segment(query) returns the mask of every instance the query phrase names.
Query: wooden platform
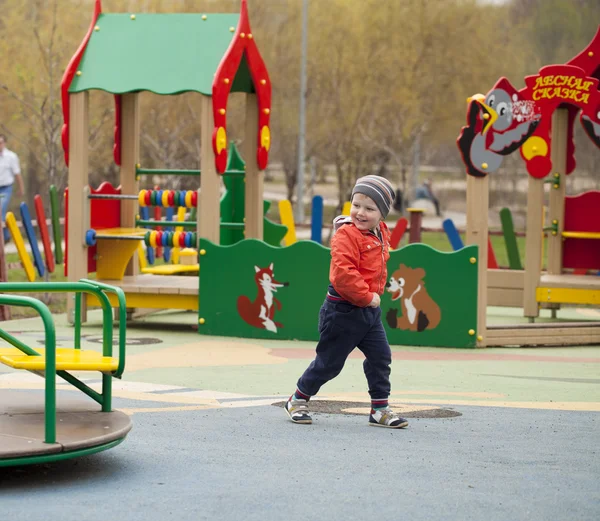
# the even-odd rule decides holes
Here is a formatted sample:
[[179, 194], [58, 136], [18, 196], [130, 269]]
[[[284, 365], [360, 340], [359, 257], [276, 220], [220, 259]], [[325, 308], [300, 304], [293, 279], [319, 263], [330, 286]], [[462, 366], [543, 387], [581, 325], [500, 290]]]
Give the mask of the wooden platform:
[[44, 444], [44, 391], [0, 389], [0, 467], [3, 460], [49, 456], [55, 456], [59, 460], [72, 452], [101, 447], [123, 439], [133, 427], [129, 416], [119, 411], [102, 413], [98, 404], [75, 393], [57, 392], [57, 442], [53, 444]]
[[587, 289], [600, 291], [600, 276], [594, 275], [569, 275], [565, 274], [561, 275], [554, 275], [542, 274], [540, 280], [539, 287], [562, 288]]
[[[193, 310], [198, 310], [199, 278], [196, 276], [169, 276], [143, 275], [126, 276], [121, 280], [101, 280], [100, 282], [120, 287], [125, 293], [128, 308], [174, 309]], [[87, 305], [99, 306], [97, 299], [92, 295], [87, 295]], [[113, 294], [108, 295], [112, 305], [116, 305], [116, 299]]]
[[576, 322], [524, 324], [517, 326], [500, 326], [487, 328], [487, 346], [555, 346], [600, 344], [600, 322]]

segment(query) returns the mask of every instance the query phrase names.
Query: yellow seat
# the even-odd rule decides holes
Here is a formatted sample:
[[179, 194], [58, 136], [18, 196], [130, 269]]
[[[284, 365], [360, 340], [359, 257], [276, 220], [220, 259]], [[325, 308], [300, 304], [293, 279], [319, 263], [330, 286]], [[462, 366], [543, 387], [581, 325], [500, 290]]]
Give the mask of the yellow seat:
[[[94, 371], [106, 372], [106, 373], [115, 371], [118, 366], [118, 360], [111, 357], [104, 357], [100, 352], [67, 348], [56, 348], [56, 370], [63, 370]], [[23, 369], [32, 371], [39, 370], [45, 370], [45, 348], [35, 349], [42, 356], [30, 356], [13, 347], [0, 348], [0, 362], [17, 369]]]

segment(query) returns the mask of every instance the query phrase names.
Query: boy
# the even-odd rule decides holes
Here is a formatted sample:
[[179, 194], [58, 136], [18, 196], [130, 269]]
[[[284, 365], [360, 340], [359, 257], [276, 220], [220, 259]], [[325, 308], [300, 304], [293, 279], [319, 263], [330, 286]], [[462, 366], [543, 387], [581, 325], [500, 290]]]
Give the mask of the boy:
[[395, 194], [390, 182], [381, 176], [369, 175], [358, 179], [352, 192], [350, 217], [339, 216], [334, 221], [334, 234], [331, 243], [330, 283], [326, 299], [320, 311], [319, 320], [320, 339], [316, 349], [316, 357], [298, 381], [296, 390], [286, 403], [285, 410], [294, 423], [309, 424], [313, 422], [308, 409], [309, 398], [316, 395], [322, 385], [331, 380], [340, 373], [349, 354], [357, 347], [365, 354], [364, 370], [368, 383], [372, 406], [369, 421], [370, 425], [391, 428], [404, 428], [409, 423], [389, 409], [391, 351], [381, 319], [380, 298], [386, 285], [390, 232], [382, 219], [386, 217], [394, 200]]

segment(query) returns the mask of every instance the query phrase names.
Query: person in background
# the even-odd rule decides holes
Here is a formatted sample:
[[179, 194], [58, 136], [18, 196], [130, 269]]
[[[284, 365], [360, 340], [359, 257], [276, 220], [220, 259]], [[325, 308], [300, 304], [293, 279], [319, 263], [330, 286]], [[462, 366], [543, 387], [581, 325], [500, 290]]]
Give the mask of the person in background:
[[[19, 188], [20, 196], [24, 196], [24, 185], [22, 180], [19, 160], [17, 155], [6, 147], [6, 137], [0, 133], [0, 199], [2, 210], [2, 221], [5, 222], [6, 213], [11, 199], [14, 182], [16, 178]], [[8, 227], [4, 226], [4, 240], [6, 243], [9, 239]]]
[[441, 218], [440, 205], [439, 201], [435, 195], [432, 188], [432, 183], [431, 179], [426, 179], [423, 185], [417, 186], [415, 193], [416, 199], [425, 199], [429, 200], [434, 204], [436, 211], [436, 215]]

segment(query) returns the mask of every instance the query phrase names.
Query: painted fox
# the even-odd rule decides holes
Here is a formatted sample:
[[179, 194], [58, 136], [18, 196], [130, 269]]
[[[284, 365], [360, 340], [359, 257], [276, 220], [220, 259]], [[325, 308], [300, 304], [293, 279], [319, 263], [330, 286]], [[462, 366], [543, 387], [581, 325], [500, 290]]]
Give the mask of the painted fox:
[[273, 296], [276, 293], [278, 288], [288, 286], [289, 282], [279, 282], [274, 278], [273, 267], [273, 262], [266, 268], [260, 268], [255, 265], [255, 280], [258, 291], [256, 299], [252, 302], [247, 296], [243, 295], [238, 297], [237, 304], [238, 313], [245, 322], [254, 327], [276, 332], [278, 327], [283, 327], [282, 323], [274, 322], [275, 306], [279, 311], [281, 308], [281, 302]]

